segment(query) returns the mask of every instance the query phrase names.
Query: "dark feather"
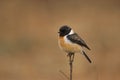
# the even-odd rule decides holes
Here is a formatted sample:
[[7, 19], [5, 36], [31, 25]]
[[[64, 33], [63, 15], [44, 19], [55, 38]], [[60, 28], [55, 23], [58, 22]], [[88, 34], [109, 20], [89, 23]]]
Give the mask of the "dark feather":
[[90, 63], [92, 62], [89, 57], [88, 57], [84, 51], [83, 52], [82, 50], [83, 54]]
[[75, 33], [74, 34], [68, 35], [67, 38], [69, 39], [74, 43], [76, 43], [90, 50], [90, 49], [82, 38]]

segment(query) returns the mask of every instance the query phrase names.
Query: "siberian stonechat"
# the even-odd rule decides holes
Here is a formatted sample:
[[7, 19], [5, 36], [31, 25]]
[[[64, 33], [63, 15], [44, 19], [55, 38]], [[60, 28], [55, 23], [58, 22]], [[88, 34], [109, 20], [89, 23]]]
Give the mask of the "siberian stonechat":
[[76, 33], [71, 29], [73, 28], [68, 27], [70, 26], [65, 25], [61, 27], [60, 28], [58, 34], [59, 32], [59, 44], [61, 48], [62, 49], [66, 52], [67, 52], [69, 56], [69, 53], [72, 53], [74, 56], [74, 53], [81, 52], [90, 63], [91, 63], [91, 61], [89, 57], [88, 57], [83, 49], [83, 47], [87, 48], [89, 51], [90, 49], [83, 39]]

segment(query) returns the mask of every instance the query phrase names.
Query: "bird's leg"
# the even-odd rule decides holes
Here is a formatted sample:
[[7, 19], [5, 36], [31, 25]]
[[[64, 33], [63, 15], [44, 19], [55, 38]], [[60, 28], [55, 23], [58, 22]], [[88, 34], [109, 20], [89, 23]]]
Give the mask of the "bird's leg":
[[68, 55], [66, 56], [70, 57], [71, 62], [75, 61], [74, 60], [74, 53], [68, 53]]
[[72, 53], [72, 63], [74, 60], [74, 55], [76, 54]]

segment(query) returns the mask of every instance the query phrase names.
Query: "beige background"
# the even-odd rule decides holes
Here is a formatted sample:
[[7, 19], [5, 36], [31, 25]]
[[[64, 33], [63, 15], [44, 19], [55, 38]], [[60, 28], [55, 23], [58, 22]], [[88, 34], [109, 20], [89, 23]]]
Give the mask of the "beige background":
[[90, 47], [91, 51], [85, 50], [94, 63], [89, 64], [87, 60], [80, 54], [76, 54], [74, 63], [73, 80], [120, 80], [120, 0], [0, 0], [0, 80], [68, 80], [58, 71], [62, 71], [69, 76], [69, 68], [67, 54], [59, 49], [57, 40], [58, 36], [57, 32], [60, 26], [66, 24], [72, 27], [86, 42]]

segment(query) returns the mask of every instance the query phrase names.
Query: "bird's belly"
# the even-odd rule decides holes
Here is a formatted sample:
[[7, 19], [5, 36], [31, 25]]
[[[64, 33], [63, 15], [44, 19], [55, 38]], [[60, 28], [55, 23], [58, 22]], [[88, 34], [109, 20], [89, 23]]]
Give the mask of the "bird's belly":
[[82, 47], [77, 44], [69, 42], [65, 42], [63, 39], [59, 39], [60, 41], [59, 42], [60, 46], [63, 50], [67, 52], [71, 52], [75, 53], [76, 52], [80, 52], [81, 48]]

